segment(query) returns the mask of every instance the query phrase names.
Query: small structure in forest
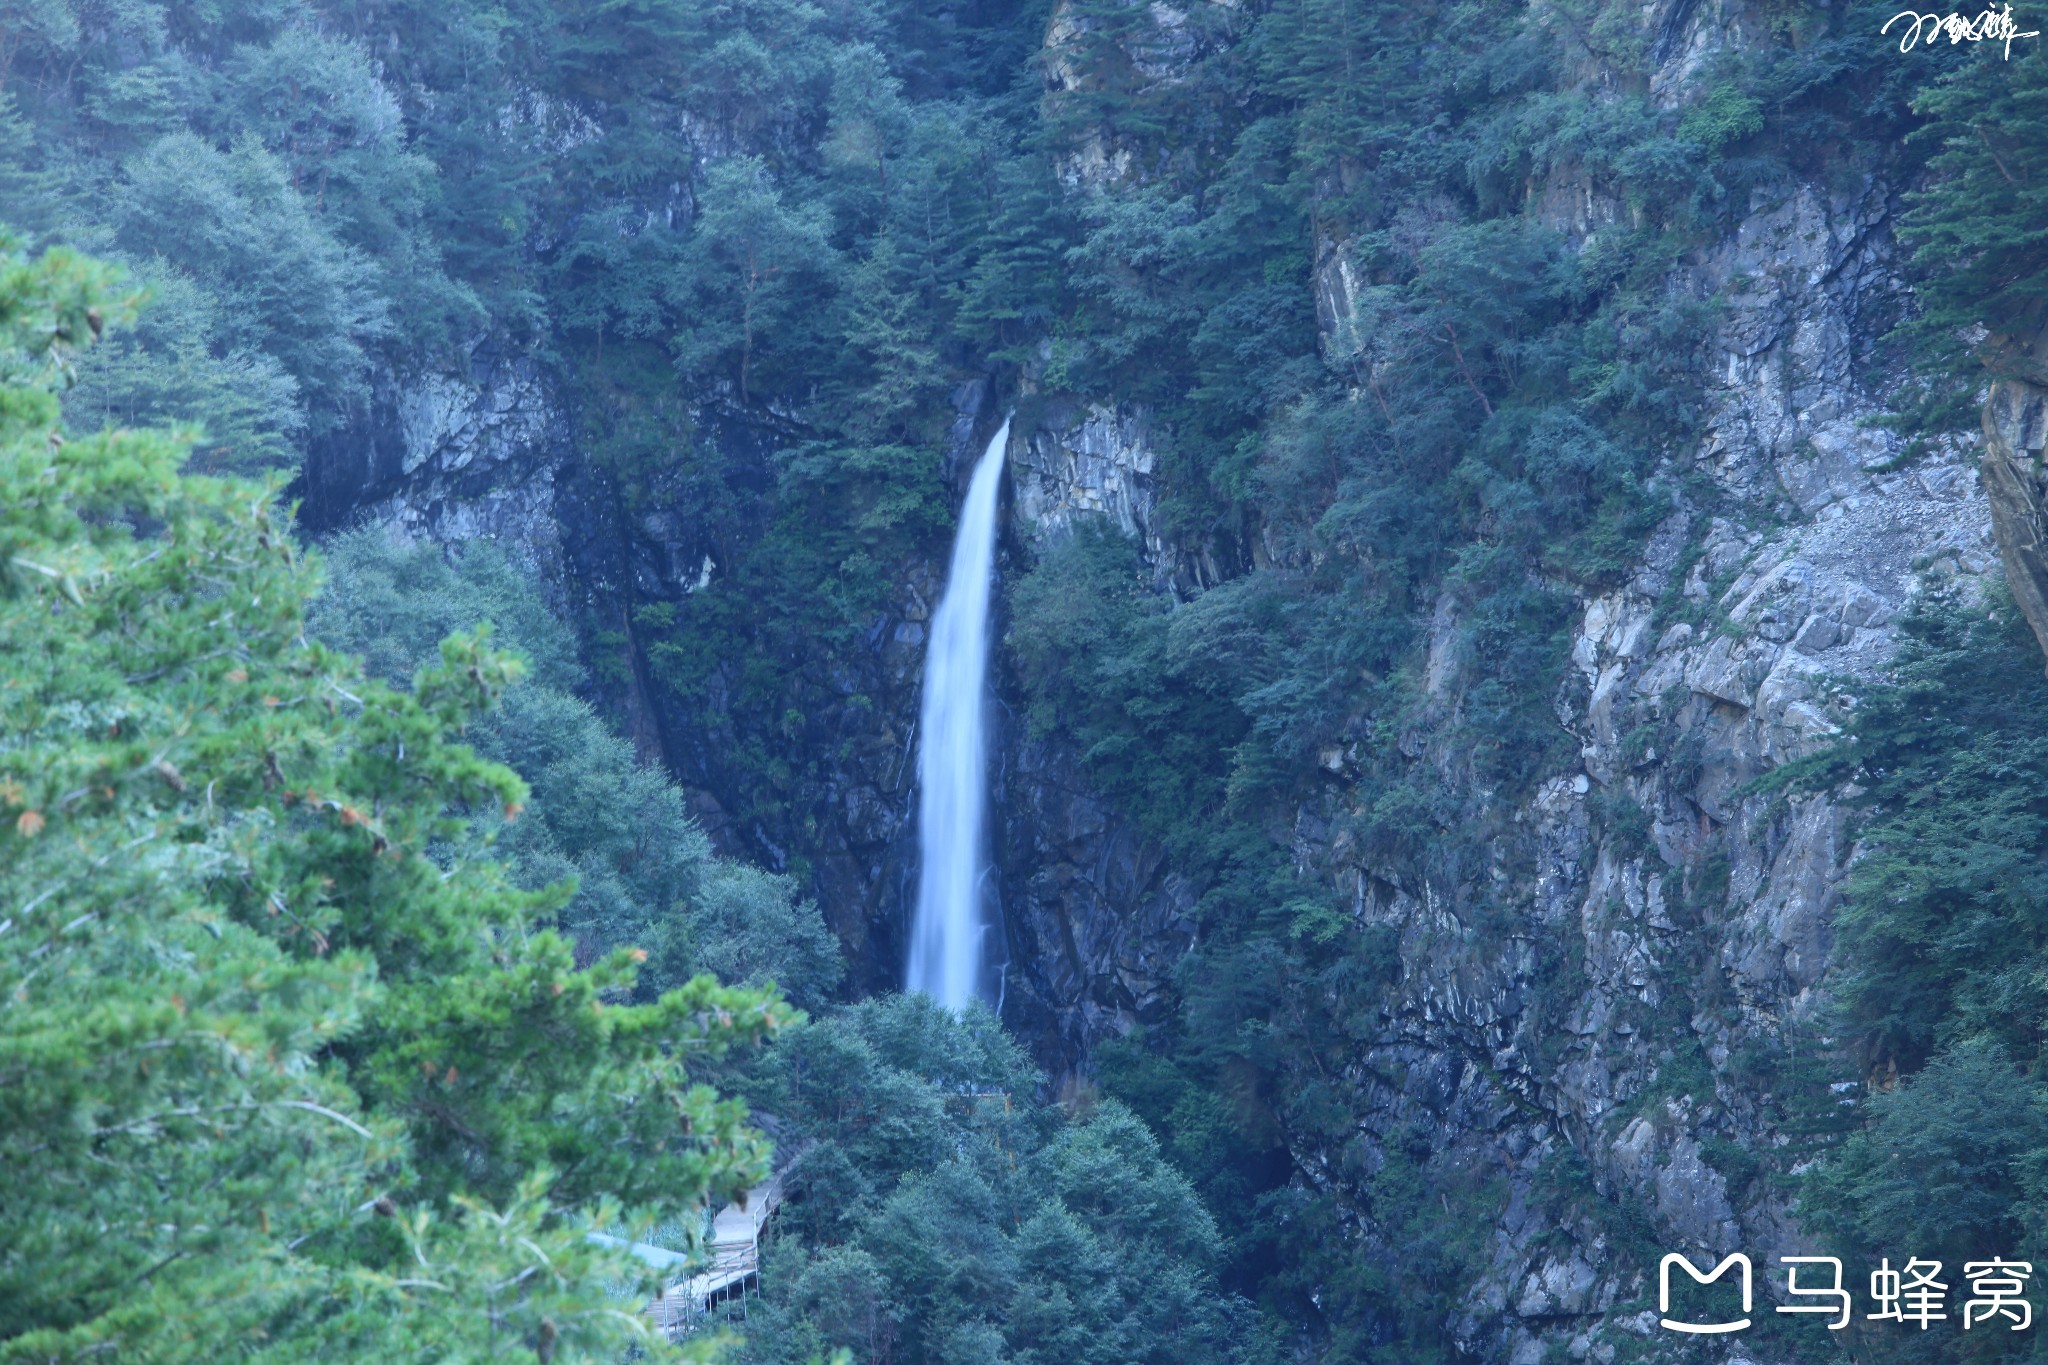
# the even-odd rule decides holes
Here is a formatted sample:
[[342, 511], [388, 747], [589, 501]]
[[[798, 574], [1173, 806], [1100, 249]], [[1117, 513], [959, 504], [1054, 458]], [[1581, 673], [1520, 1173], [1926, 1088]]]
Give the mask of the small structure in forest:
[[[688, 1334], [713, 1314], [735, 1302], [743, 1304], [749, 1289], [758, 1291], [761, 1237], [767, 1221], [784, 1198], [784, 1171], [719, 1210], [713, 1221], [710, 1264], [696, 1273], [669, 1282], [645, 1310], [657, 1329], [672, 1340]], [[687, 1259], [675, 1253], [665, 1253], [676, 1259], [656, 1266], [661, 1269], [680, 1268]]]

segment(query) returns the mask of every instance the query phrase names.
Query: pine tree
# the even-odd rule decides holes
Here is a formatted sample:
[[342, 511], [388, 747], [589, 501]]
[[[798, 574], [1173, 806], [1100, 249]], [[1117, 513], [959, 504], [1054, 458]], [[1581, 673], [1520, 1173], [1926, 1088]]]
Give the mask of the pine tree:
[[844, 397], [844, 427], [858, 440], [882, 440], [917, 431], [920, 418], [944, 397], [945, 377], [912, 272], [912, 265], [890, 233], [879, 233], [869, 254], [851, 273], [845, 338], [848, 350], [862, 361], [866, 372]]
[[777, 378], [786, 384], [827, 369], [829, 325], [836, 301], [839, 259], [827, 239], [823, 216], [814, 206], [793, 204], [777, 189], [760, 157], [742, 157], [718, 164], [707, 177], [699, 223], [671, 286], [672, 299], [686, 323], [673, 344], [678, 366], [689, 377], [711, 380], [730, 379], [742, 405]]
[[[2016, 44], [2014, 60], [2004, 60], [2000, 45], [1992, 42], [1915, 100], [1915, 109], [1931, 119], [1918, 136], [1940, 147], [1930, 162], [1931, 182], [1913, 198], [1913, 210], [1902, 233], [1926, 271], [1917, 291], [1924, 312], [1916, 329], [1935, 356], [1971, 372], [1965, 347], [1978, 327], [2029, 342], [2048, 316], [2048, 130], [2048, 75], [2031, 39]], [[1999, 370], [2011, 357], [1999, 346], [1980, 349], [1980, 357]]]
[[954, 330], [1001, 358], [1023, 362], [1060, 312], [1063, 258], [1071, 240], [1071, 215], [1048, 168], [1033, 158], [1018, 158], [1000, 163], [993, 178], [988, 230], [979, 258], [963, 283]]
[[152, 1361], [214, 1360], [227, 1351], [288, 1359], [472, 1359], [532, 1349], [543, 1359], [636, 1348], [667, 1355], [615, 1291], [636, 1286], [637, 1266], [584, 1240], [590, 1226], [692, 1210], [759, 1177], [764, 1150], [737, 1105], [692, 1082], [686, 1068], [778, 1028], [786, 1013], [771, 998], [698, 979], [649, 1005], [628, 1005], [636, 954], [624, 949], [580, 972], [561, 938], [529, 926], [572, 888], [519, 893], [492, 863], [450, 855], [470, 810], [518, 811], [525, 784], [456, 738], [520, 670], [476, 636], [450, 639], [408, 692], [393, 691], [301, 633], [317, 567], [292, 541], [271, 487], [177, 473], [186, 442], [167, 433], [120, 431], [62, 440], [56, 394], [79, 352], [127, 310], [104, 266], [59, 250], [31, 262], [10, 248], [0, 259], [0, 660], [0, 1194], [0, 1360], [65, 1360], [109, 1352]]

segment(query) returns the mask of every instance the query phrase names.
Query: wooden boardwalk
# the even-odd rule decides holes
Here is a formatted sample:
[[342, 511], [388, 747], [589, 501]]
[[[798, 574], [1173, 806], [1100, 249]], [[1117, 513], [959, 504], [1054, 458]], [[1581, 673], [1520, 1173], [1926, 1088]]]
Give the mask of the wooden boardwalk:
[[645, 1310], [657, 1329], [672, 1340], [688, 1333], [718, 1306], [744, 1296], [750, 1287], [758, 1288], [761, 1237], [765, 1225], [784, 1197], [783, 1174], [778, 1174], [768, 1182], [749, 1191], [743, 1199], [720, 1209], [713, 1220], [710, 1265], [696, 1274], [669, 1283]]

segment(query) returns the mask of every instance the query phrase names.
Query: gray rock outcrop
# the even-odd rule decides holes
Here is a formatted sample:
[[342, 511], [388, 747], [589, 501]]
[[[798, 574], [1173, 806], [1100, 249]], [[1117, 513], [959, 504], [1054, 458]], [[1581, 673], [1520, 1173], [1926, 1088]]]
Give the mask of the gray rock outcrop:
[[2002, 367], [2015, 371], [1992, 382], [1983, 411], [1984, 447], [1981, 472], [1994, 530], [2014, 599], [2048, 655], [2048, 465], [2043, 465], [2048, 445], [2048, 373], [2025, 361], [2048, 340], [2048, 332], [2031, 348], [1994, 346], [1999, 355], [2021, 363]]

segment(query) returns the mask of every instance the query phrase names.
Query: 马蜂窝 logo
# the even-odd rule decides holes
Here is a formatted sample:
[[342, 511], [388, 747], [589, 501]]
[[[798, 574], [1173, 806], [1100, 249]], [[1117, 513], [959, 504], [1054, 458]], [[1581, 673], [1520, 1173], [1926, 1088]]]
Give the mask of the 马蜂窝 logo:
[[[1689, 1259], [1677, 1252], [1664, 1255], [1659, 1268], [1659, 1308], [1661, 1325], [1673, 1331], [1698, 1334], [1717, 1334], [1744, 1330], [1752, 1324], [1748, 1316], [1752, 1303], [1752, 1268], [1748, 1257], [1740, 1253], [1730, 1254], [1706, 1273], [1702, 1273]], [[1674, 1266], [1682, 1268], [1696, 1283], [1705, 1285], [1716, 1281], [1732, 1267], [1739, 1268], [1742, 1318], [1715, 1323], [1693, 1323], [1675, 1320], [1668, 1316], [1671, 1310], [1671, 1272]]]
[[[1690, 1334], [1721, 1334], [1749, 1329], [1753, 1298], [1752, 1265], [1745, 1253], [1730, 1253], [1705, 1272], [1682, 1253], [1665, 1254], [1659, 1266], [1659, 1308], [1661, 1325], [1671, 1331]], [[1872, 1310], [1865, 1315], [1866, 1322], [1892, 1322], [1926, 1331], [1934, 1324], [1952, 1321], [1942, 1261], [1913, 1257], [1896, 1270], [1887, 1256], [1868, 1277]], [[2002, 1324], [2013, 1332], [2031, 1327], [2031, 1305], [2023, 1296], [2033, 1269], [2030, 1262], [1994, 1258], [1963, 1263], [1962, 1276], [1968, 1283], [1960, 1315], [1962, 1331]], [[1833, 1256], [1777, 1256], [1786, 1273], [1786, 1302], [1775, 1307], [1777, 1314], [1829, 1314], [1828, 1331], [1848, 1328], [1853, 1316], [1853, 1296], [1845, 1285], [1843, 1263]], [[1696, 1286], [1714, 1285], [1734, 1269], [1725, 1298], [1739, 1288], [1741, 1316], [1700, 1312], [1701, 1322], [1672, 1316], [1673, 1268], [1682, 1269]]]

